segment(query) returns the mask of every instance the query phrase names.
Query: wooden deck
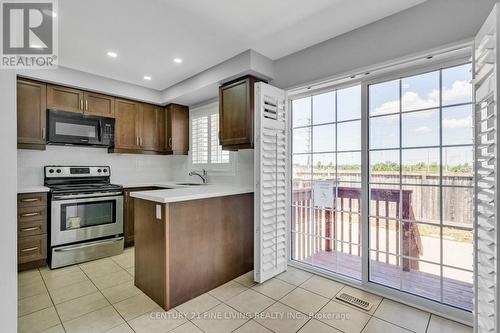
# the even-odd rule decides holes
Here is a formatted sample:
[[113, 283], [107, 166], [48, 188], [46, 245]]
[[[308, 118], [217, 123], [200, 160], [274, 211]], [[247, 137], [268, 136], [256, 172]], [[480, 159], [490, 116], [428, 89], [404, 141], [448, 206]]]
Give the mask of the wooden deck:
[[[387, 263], [371, 260], [370, 265], [370, 280], [400, 290], [428, 298], [433, 300], [440, 301], [440, 277], [436, 275], [411, 269], [408, 271], [403, 271], [400, 266], [388, 264]], [[361, 279], [361, 257], [344, 253], [333, 251], [321, 251], [306, 258], [302, 261], [324, 269]], [[443, 303], [467, 310], [472, 310], [473, 290], [473, 285], [462, 281], [447, 278], [443, 278]]]

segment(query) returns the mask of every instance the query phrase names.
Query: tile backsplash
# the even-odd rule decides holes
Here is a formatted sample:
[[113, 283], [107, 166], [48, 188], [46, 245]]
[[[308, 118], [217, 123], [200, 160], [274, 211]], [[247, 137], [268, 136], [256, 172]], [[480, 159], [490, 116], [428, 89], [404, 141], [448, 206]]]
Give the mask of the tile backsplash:
[[[106, 149], [101, 148], [47, 145], [46, 151], [24, 150], [18, 150], [18, 187], [38, 186], [43, 184], [43, 165], [98, 165], [111, 166], [111, 181], [117, 183], [136, 183], [175, 180], [183, 180], [198, 181], [198, 179], [189, 177], [189, 164], [187, 156], [150, 155], [132, 154], [108, 154]], [[253, 181], [253, 150], [246, 150], [235, 153], [235, 172], [231, 174], [223, 174], [209, 173], [209, 183], [221, 183], [251, 185]]]
[[48, 165], [97, 165], [110, 166], [111, 170], [111, 181], [120, 183], [125, 182], [129, 183], [165, 180], [169, 178], [168, 156], [154, 155], [108, 154], [106, 149], [100, 148], [65, 146], [53, 146], [47, 145], [46, 151], [18, 150], [18, 187], [38, 185], [43, 185], [43, 166]]

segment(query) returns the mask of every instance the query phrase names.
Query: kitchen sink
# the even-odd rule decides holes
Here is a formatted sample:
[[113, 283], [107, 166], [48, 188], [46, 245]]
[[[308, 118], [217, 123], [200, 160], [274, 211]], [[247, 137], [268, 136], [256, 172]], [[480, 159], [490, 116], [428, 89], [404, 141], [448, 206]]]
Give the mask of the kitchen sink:
[[176, 183], [176, 185], [191, 186], [195, 186], [206, 185], [208, 184], [198, 183]]

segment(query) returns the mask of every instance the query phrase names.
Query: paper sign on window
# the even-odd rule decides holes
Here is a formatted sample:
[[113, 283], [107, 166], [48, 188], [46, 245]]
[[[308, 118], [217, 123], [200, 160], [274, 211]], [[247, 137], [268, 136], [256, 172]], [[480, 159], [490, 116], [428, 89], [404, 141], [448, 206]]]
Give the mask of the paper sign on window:
[[314, 206], [316, 207], [329, 208], [333, 208], [334, 200], [334, 188], [332, 183], [328, 181], [313, 181], [313, 198]]

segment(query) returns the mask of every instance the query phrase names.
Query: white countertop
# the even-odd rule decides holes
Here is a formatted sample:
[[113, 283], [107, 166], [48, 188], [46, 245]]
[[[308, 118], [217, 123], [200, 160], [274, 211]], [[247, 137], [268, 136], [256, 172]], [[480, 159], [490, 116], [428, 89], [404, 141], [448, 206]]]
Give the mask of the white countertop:
[[157, 190], [133, 192], [129, 195], [133, 197], [156, 202], [161, 203], [168, 203], [193, 200], [215, 197], [234, 195], [249, 193], [253, 193], [254, 191], [252, 187], [246, 187], [230, 185], [209, 185], [187, 186], [170, 189]]
[[114, 182], [113, 180], [112, 184], [120, 185], [124, 188], [146, 187], [152, 187], [150, 186], [157, 187], [172, 187], [176, 188], [178, 187], [182, 187], [184, 186], [177, 185], [175, 182], [171, 181], [165, 181], [145, 182], [126, 183], [120, 182]]
[[[170, 187], [174, 188], [181, 187], [185, 186], [178, 185], [171, 181], [158, 181], [156, 182], [149, 182], [131, 183], [127, 183], [113, 182], [113, 184], [121, 185], [125, 188], [144, 187], [148, 187], [152, 186], [157, 187], [166, 187], [164, 188]], [[17, 193], [30, 193], [49, 192], [50, 188], [45, 186], [39, 185], [33, 185], [31, 186], [22, 186], [18, 187]]]
[[45, 192], [49, 192], [50, 190], [48, 187], [44, 186], [28, 186], [24, 187], [19, 187], [17, 191], [17, 193], [21, 194], [24, 193], [36, 193]]

